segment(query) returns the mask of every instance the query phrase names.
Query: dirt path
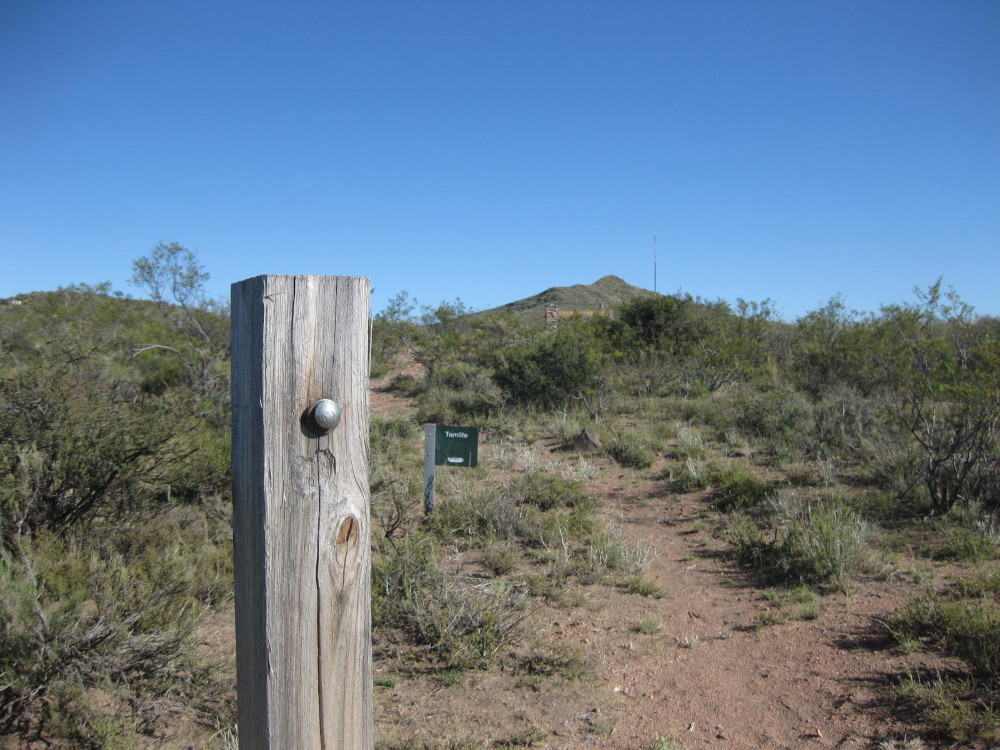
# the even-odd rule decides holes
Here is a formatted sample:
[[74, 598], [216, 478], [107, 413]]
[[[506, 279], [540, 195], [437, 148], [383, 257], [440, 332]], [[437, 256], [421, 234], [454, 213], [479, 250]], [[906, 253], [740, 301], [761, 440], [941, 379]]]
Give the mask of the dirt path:
[[913, 665], [913, 659], [883, 648], [874, 635], [873, 618], [882, 617], [907, 595], [900, 587], [877, 583], [860, 585], [855, 593], [782, 606], [769, 601], [723, 553], [724, 545], [698, 529], [699, 512], [706, 506], [705, 498], [694, 495], [674, 497], [650, 486], [651, 499], [637, 502], [618, 493], [606, 499], [616, 509], [629, 537], [640, 544], [655, 545], [657, 553], [646, 574], [667, 591], [665, 598], [641, 603], [639, 612], [662, 619], [662, 634], [647, 637], [635, 631], [634, 602], [623, 599], [608, 606], [600, 619], [607, 634], [598, 648], [610, 655], [600, 670], [606, 689], [622, 688], [612, 747], [649, 747], [650, 736], [674, 737], [688, 747], [714, 746], [732, 748], [867, 748], [878, 740], [904, 734], [906, 728], [895, 724], [880, 697], [880, 688], [891, 675]]

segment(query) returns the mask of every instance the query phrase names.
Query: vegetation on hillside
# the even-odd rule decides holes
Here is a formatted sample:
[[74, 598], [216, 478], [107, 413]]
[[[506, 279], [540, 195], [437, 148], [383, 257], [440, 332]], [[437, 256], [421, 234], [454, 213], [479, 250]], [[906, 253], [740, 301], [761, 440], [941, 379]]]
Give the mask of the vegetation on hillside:
[[229, 680], [196, 653], [192, 629], [207, 612], [231, 596], [231, 536], [229, 528], [228, 319], [202, 296], [203, 273], [192, 255], [176, 245], [160, 245], [135, 265], [136, 280], [150, 289], [154, 302], [139, 302], [111, 294], [107, 285], [74, 287], [28, 297], [2, 308], [0, 363], [0, 732], [48, 742], [61, 741], [84, 747], [126, 747], [182, 712], [210, 722], [231, 723], [233, 700], [216, 686]]
[[[963, 579], [927, 593], [887, 620], [885, 632], [904, 648], [929, 648], [956, 655], [969, 666], [958, 682], [913, 675], [893, 698], [922, 710], [935, 731], [959, 739], [993, 736], [999, 690], [995, 644], [1000, 642], [996, 572], [1000, 534], [1000, 320], [980, 317], [938, 281], [909, 301], [864, 314], [846, 310], [840, 298], [792, 323], [778, 321], [769, 302], [707, 302], [684, 294], [639, 296], [619, 302], [614, 318], [567, 318], [549, 330], [498, 314], [471, 315], [460, 299], [424, 309], [402, 292], [373, 320], [372, 373], [415, 402], [414, 415], [372, 419], [373, 608], [376, 642], [437, 665], [444, 680], [506, 660], [527, 679], [579, 679], [589, 667], [580, 654], [550, 651], [527, 640], [522, 626], [533, 599], [573, 609], [581, 586], [614, 586], [644, 597], [664, 594], [642, 574], [651, 551], [633, 547], [601, 520], [599, 500], [587, 491], [594, 469], [584, 453], [572, 470], [555, 475], [531, 448], [544, 434], [570, 450], [586, 427], [599, 437], [604, 456], [633, 471], [654, 474], [674, 494], [702, 491], [713, 530], [764, 586], [837, 595], [866, 578], [907, 574], [895, 565], [900, 556], [967, 566]], [[229, 322], [224, 307], [204, 298], [205, 275], [195, 257], [179, 245], [159, 245], [134, 264], [134, 279], [151, 299], [126, 300], [106, 286], [69, 288], [0, 305], [0, 734], [83, 747], [137, 747], [180, 716], [220, 730], [233, 726], [233, 674], [198, 651], [194, 628], [232, 596], [229, 467]], [[442, 482], [437, 512], [423, 518], [419, 426], [424, 421], [477, 425], [494, 450], [493, 462]]]

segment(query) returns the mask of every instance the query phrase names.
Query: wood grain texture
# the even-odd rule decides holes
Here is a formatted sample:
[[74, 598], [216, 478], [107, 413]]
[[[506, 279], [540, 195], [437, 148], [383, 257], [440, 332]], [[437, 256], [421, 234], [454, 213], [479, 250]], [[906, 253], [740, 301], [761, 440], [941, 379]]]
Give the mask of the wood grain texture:
[[[374, 747], [371, 651], [370, 582], [370, 523], [368, 481], [368, 393], [370, 280], [356, 277], [260, 276], [232, 286], [233, 478], [239, 732], [241, 749], [365, 749]], [[336, 400], [344, 410], [341, 424], [327, 436], [314, 433], [303, 418], [310, 406], [321, 397]]]

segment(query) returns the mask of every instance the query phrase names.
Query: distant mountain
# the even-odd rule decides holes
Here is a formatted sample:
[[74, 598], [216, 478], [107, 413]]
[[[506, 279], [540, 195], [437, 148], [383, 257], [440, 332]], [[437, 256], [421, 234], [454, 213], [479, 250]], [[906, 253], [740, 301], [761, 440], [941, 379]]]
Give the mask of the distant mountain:
[[484, 311], [476, 312], [476, 316], [493, 314], [511, 315], [528, 325], [542, 327], [545, 323], [545, 308], [552, 305], [560, 311], [575, 311], [612, 310], [625, 301], [651, 294], [653, 292], [629, 284], [617, 276], [608, 275], [589, 285], [578, 284], [566, 287], [552, 287], [536, 295]]

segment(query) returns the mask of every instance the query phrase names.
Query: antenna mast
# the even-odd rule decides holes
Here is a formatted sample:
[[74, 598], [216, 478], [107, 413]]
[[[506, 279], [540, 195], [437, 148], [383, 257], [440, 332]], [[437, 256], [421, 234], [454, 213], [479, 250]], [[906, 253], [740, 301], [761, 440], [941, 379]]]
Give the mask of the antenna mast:
[[654, 232], [653, 242], [654, 246], [654, 293], [657, 293], [657, 236]]

